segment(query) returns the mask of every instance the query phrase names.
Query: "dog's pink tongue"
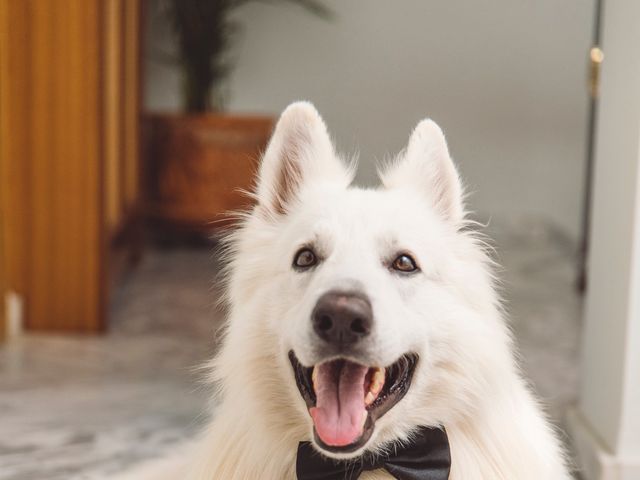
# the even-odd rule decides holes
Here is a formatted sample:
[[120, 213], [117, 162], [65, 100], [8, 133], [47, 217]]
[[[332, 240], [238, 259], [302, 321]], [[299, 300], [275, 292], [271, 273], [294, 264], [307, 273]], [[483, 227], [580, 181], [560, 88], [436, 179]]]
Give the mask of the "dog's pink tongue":
[[368, 368], [364, 366], [346, 361], [333, 361], [317, 366], [315, 385], [315, 391], [317, 400], [316, 407], [310, 408], [310, 413], [314, 422], [316, 432], [324, 443], [331, 446], [345, 446], [354, 443], [363, 433], [364, 420], [367, 413], [364, 401], [364, 383]]

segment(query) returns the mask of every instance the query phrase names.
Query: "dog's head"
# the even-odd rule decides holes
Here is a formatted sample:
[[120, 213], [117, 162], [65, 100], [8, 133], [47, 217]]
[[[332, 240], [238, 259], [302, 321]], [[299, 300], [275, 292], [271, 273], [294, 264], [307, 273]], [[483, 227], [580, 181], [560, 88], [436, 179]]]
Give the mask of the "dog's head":
[[330, 457], [343, 458], [374, 450], [390, 440], [405, 438], [416, 425], [440, 425], [457, 406], [464, 410], [472, 401], [469, 384], [482, 381], [483, 356], [496, 354], [483, 349], [490, 344], [486, 336], [503, 334], [485, 319], [496, 307], [485, 254], [465, 228], [462, 188], [441, 129], [431, 120], [423, 120], [415, 129], [404, 152], [381, 173], [382, 188], [373, 190], [350, 187], [354, 173], [337, 156], [324, 124], [314, 107], [307, 103], [295, 103], [282, 114], [262, 161], [257, 189], [257, 205], [249, 219], [245, 233], [255, 236], [243, 251], [250, 257], [241, 267], [248, 277], [262, 275], [236, 302], [255, 296], [263, 300], [262, 320], [273, 333], [282, 362], [282, 382], [288, 383], [296, 406], [303, 410], [315, 447]]

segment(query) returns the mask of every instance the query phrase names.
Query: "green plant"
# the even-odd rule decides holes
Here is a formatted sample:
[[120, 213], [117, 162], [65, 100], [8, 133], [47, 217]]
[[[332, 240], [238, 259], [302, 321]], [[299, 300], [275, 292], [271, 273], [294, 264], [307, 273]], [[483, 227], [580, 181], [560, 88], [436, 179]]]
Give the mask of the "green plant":
[[228, 74], [231, 67], [228, 52], [238, 27], [231, 17], [231, 13], [238, 8], [251, 2], [274, 3], [287, 3], [294, 4], [321, 18], [330, 19], [333, 13], [318, 0], [168, 0], [166, 11], [177, 40], [178, 62], [182, 70], [184, 105], [187, 112], [196, 113], [222, 109], [223, 102], [220, 90], [221, 83]]

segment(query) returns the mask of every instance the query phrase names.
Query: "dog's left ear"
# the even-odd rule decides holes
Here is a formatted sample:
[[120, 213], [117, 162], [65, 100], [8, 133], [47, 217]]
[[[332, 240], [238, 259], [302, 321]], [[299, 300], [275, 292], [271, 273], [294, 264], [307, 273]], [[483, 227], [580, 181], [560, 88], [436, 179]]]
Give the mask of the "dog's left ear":
[[383, 185], [387, 188], [409, 187], [417, 189], [425, 193], [441, 215], [456, 225], [464, 219], [463, 192], [461, 182], [454, 164], [451, 158], [443, 132], [437, 124], [428, 118], [420, 122], [414, 130], [410, 138], [408, 146], [397, 162], [391, 165], [381, 175]]
[[329, 182], [347, 185], [351, 182], [351, 174], [336, 155], [324, 122], [313, 105], [308, 102], [295, 102], [287, 107], [281, 115], [261, 163], [258, 180], [257, 193], [259, 205], [273, 215], [285, 215], [301, 190], [310, 182]]

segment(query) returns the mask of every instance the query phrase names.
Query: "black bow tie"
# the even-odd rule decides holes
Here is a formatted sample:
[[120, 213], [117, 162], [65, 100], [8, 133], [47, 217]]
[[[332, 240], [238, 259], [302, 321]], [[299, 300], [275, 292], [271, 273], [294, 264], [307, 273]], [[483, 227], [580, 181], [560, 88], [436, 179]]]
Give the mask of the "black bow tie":
[[359, 458], [342, 461], [327, 458], [314, 450], [310, 442], [300, 442], [298, 449], [296, 467], [297, 476], [298, 480], [353, 480], [358, 479], [362, 472], [383, 468], [397, 480], [448, 480], [451, 461], [448, 439], [445, 431], [434, 428], [420, 427], [412, 437], [412, 441], [407, 444], [398, 444], [389, 449], [390, 453], [383, 456], [366, 454]]

